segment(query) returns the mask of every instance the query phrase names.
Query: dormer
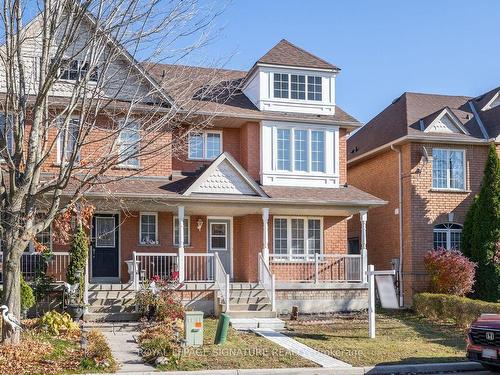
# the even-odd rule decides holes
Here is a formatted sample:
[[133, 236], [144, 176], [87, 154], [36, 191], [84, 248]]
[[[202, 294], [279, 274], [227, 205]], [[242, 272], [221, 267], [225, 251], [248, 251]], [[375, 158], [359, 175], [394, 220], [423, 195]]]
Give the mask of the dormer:
[[323, 115], [335, 115], [335, 79], [340, 69], [320, 58], [315, 56], [285, 40], [282, 40], [256, 62], [245, 78], [243, 85], [243, 92], [260, 111], [273, 111], [303, 113]]
[[481, 110], [484, 111], [500, 106], [500, 91], [497, 91]]
[[469, 134], [467, 130], [464, 126], [460, 120], [456, 115], [448, 106], [420, 120], [420, 129], [426, 133], [456, 133]]

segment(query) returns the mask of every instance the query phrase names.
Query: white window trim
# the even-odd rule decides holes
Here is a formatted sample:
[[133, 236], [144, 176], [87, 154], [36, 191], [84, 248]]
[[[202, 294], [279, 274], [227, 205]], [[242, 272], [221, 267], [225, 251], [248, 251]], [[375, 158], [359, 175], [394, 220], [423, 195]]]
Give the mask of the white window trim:
[[[147, 246], [151, 246], [158, 245], [159, 243], [158, 222], [158, 213], [156, 212], [140, 212], [139, 229], [139, 243], [142, 245]], [[144, 216], [155, 216], [155, 227], [156, 241], [153, 243], [148, 243], [142, 242], [142, 217]]]
[[[273, 157], [273, 170], [277, 172], [286, 173], [290, 173], [308, 175], [313, 174], [326, 175], [327, 163], [326, 164], [327, 144], [327, 139], [326, 130], [322, 129], [315, 129], [297, 126], [289, 127], [276, 126], [273, 130], [274, 134], [273, 139], [273, 150], [274, 148]], [[295, 170], [295, 130], [305, 130], [307, 133], [307, 171]], [[278, 138], [277, 136], [278, 130], [290, 130], [290, 170], [282, 169], [278, 169]], [[312, 131], [323, 132], [323, 171], [312, 171]]]
[[[63, 131], [59, 128], [60, 120], [61, 119], [56, 119], [57, 133], [57, 147], [56, 164], [59, 165], [63, 164], [62, 156], [61, 154], [62, 150], [61, 141], [61, 136], [63, 135]], [[80, 128], [80, 117], [78, 116], [71, 116], [70, 119], [70, 123], [72, 119], [73, 120], [78, 120], [78, 125]], [[81, 159], [80, 150], [79, 149], [78, 154], [76, 160], [75, 159], [75, 164], [79, 164]], [[70, 128], [70, 124], [68, 124], [68, 129]]]
[[[119, 139], [118, 145], [118, 149], [119, 157], [121, 157], [121, 133], [124, 129], [124, 124], [126, 123], [130, 123], [137, 122], [139, 126], [138, 130], [139, 134], [139, 139], [138, 143], [139, 151], [140, 154], [140, 150], [142, 137], [140, 133], [140, 123], [139, 119], [131, 119], [128, 121], [125, 119], [121, 119], [119, 122], [120, 131], [118, 135]], [[118, 167], [126, 168], [131, 169], [140, 169], [141, 167], [140, 159], [138, 155], [136, 156], [138, 164], [131, 164], [130, 162], [130, 158], [123, 162], [118, 164]]]
[[[187, 226], [184, 227], [184, 228], [185, 233], [187, 230], [187, 234], [188, 242], [183, 244], [185, 245], [183, 246], [190, 246], [191, 242], [191, 232], [190, 227], [191, 223], [190, 216], [184, 216], [184, 219], [187, 220]], [[173, 244], [175, 247], [179, 247], [179, 243], [175, 243], [175, 223], [177, 219], [178, 221], [178, 216], [174, 216], [173, 219], [172, 226], [173, 224], [172, 238]]]
[[[78, 72], [81, 72], [81, 68], [87, 61], [80, 60], [76, 59], [64, 59], [65, 58], [61, 59], [67, 61], [71, 64], [74, 61], [76, 61], [78, 65]], [[87, 84], [96, 85], [99, 80], [99, 71], [96, 66], [95, 69], [97, 69], [97, 79], [95, 80], [90, 79], [90, 75], [86, 82]], [[78, 79], [62, 78], [58, 78], [58, 81], [61, 82], [69, 83], [73, 83], [73, 84], [78, 81]], [[62, 73], [66, 70], [70, 71], [71, 69], [64, 69], [61, 65], [58, 69], [58, 77], [62, 75]]]
[[[314, 259], [310, 257], [315, 255], [309, 253], [308, 232], [308, 220], [320, 220], [320, 250], [319, 254], [324, 254], [324, 232], [323, 217], [305, 216], [274, 216], [272, 222], [273, 230], [272, 228], [273, 238], [273, 254], [284, 258], [289, 257], [298, 256], [296, 257], [304, 256], [304, 259], [299, 259], [300, 262], [307, 261], [314, 261]], [[292, 237], [291, 219], [302, 219], [304, 222], [304, 254], [293, 254], [291, 249]], [[275, 252], [275, 219], [285, 219], [287, 222], [287, 252], [284, 254]]]
[[[230, 250], [229, 244], [228, 241], [228, 234], [229, 224], [231, 223], [214, 221], [209, 223], [209, 247], [211, 251], [226, 251]], [[226, 247], [224, 248], [216, 248], [212, 247], [212, 236], [213, 238], [212, 231], [212, 226], [215, 225], [224, 225], [226, 229], [225, 230], [225, 235], [218, 235], [214, 237], [220, 238], [224, 237], [225, 239]]]
[[[188, 137], [188, 160], [194, 160], [198, 161], [209, 160], [214, 160], [218, 157], [217, 156], [210, 158], [207, 157], [207, 146], [206, 148], [207, 142], [208, 134], [219, 134], [220, 136], [220, 145], [219, 156], [223, 151], [223, 132], [218, 130], [204, 130], [202, 131], [193, 131], [193, 133], [190, 133]], [[200, 158], [191, 157], [190, 154], [191, 154], [191, 150], [190, 139], [192, 134], [201, 134], [203, 137], [202, 147], [203, 149], [203, 156]]]
[[[284, 101], [288, 102], [291, 101], [299, 103], [324, 103], [324, 96], [323, 91], [325, 84], [324, 80], [324, 76], [320, 74], [310, 74], [298, 73], [292, 72], [292, 73], [273, 71], [270, 75], [270, 99], [278, 101]], [[305, 88], [305, 99], [299, 99], [291, 98], [291, 75], [305, 76], [306, 87]], [[288, 97], [284, 98], [280, 97], [276, 97], [274, 91], [274, 74], [286, 74], [288, 77]], [[312, 100], [308, 99], [308, 76], [315, 77], [321, 77], [321, 100]]]
[[[444, 228], [437, 228], [433, 227], [433, 236], [434, 234], [435, 233], [445, 233], [446, 235], [446, 248], [447, 250], [452, 249], [451, 242], [451, 233], [460, 233], [460, 235], [463, 231], [463, 225], [458, 223], [450, 222], [445, 222], [447, 223], [437, 224], [435, 226], [444, 224], [453, 225], [458, 225], [462, 228], [460, 229]], [[434, 248], [434, 244], [433, 242], [433, 246]]]
[[[437, 191], [467, 191], [467, 172], [466, 168], [467, 164], [466, 157], [466, 149], [441, 148], [437, 147], [432, 149], [433, 155], [433, 162], [434, 160], [434, 151], [445, 151], [447, 155], [447, 160], [449, 160], [449, 152], [462, 152], [463, 156], [463, 188], [451, 188], [450, 186], [451, 178], [450, 173], [450, 169], [451, 168], [447, 167], [447, 172], [446, 181], [447, 187], [434, 187], [434, 177], [432, 173], [432, 179], [431, 183], [432, 187], [432, 190]], [[432, 161], [432, 172], [434, 171], [434, 166]]]

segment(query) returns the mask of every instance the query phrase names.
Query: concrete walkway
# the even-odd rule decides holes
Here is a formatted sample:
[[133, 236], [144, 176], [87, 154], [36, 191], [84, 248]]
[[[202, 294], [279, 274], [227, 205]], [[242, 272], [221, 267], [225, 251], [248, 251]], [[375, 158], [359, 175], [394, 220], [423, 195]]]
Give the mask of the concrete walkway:
[[280, 346], [291, 352], [296, 354], [306, 359], [316, 363], [325, 368], [348, 368], [353, 367], [349, 364], [320, 352], [287, 336], [275, 331], [272, 329], [259, 328], [257, 329], [253, 329], [252, 331]]
[[119, 373], [148, 373], [156, 370], [152, 366], [145, 364], [139, 354], [139, 348], [134, 338], [138, 336], [139, 332], [108, 332], [102, 332], [108, 342], [113, 355], [120, 366]]

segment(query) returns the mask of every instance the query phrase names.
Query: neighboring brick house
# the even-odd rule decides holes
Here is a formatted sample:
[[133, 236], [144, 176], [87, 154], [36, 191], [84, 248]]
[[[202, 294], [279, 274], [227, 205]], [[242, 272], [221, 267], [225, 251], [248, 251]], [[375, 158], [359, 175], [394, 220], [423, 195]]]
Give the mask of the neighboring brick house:
[[[404, 93], [348, 139], [348, 183], [386, 200], [388, 204], [370, 211], [367, 238], [369, 244], [368, 261], [378, 269], [387, 269], [393, 267], [402, 272], [400, 276], [403, 287], [400, 303], [411, 304], [412, 294], [429, 286], [423, 263], [423, 257], [427, 251], [439, 247], [460, 249], [461, 232], [466, 213], [473, 198], [480, 188], [489, 144], [495, 142], [500, 154], [500, 87], [476, 98], [414, 93]], [[349, 234], [351, 249], [355, 251], [360, 233], [356, 220], [349, 220]]]
[[[134, 159], [124, 167], [136, 169], [136, 176], [95, 187], [85, 196], [96, 208], [92, 222], [92, 249], [89, 261], [89, 278], [94, 291], [113, 290], [115, 284], [130, 282], [129, 274], [145, 280], [153, 276], [177, 277], [184, 282], [184, 297], [190, 305], [212, 313], [220, 300], [227, 309], [253, 314], [275, 315], [298, 303], [306, 313], [366, 308], [365, 255], [347, 255], [347, 222], [349, 217], [361, 212], [364, 220], [366, 211], [386, 202], [346, 184], [346, 134], [361, 125], [336, 105], [335, 81], [340, 69], [283, 39], [255, 63], [248, 72], [174, 65], [146, 64], [138, 66], [138, 73], [147, 75], [150, 85], [159, 86], [164, 97], [187, 108], [195, 105], [200, 119], [210, 117], [209, 126], [198, 128], [193, 122], [182, 129], [190, 130], [184, 153], [172, 155], [167, 152], [142, 159]], [[248, 296], [245, 303], [228, 296], [232, 289], [262, 288], [267, 298]], [[212, 97], [202, 94], [205, 82], [219, 76], [221, 88], [238, 88], [228, 96], [223, 89]], [[175, 83], [185, 78], [200, 84], [188, 91]], [[168, 145], [176, 134], [159, 133], [156, 141]], [[64, 256], [60, 248], [54, 244], [55, 256]], [[50, 232], [41, 235], [50, 246]], [[134, 124], [140, 123], [142, 117], [136, 116]], [[63, 157], [54, 155], [54, 164]], [[109, 172], [119, 175], [120, 169]], [[103, 125], [108, 120], [103, 113]]]

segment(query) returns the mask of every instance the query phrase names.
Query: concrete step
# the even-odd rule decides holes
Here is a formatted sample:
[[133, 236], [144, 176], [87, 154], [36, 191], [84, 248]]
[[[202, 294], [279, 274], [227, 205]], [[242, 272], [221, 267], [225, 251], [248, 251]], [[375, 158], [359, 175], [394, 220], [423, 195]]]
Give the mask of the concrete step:
[[230, 297], [230, 304], [234, 303], [235, 304], [254, 304], [271, 303], [270, 299], [266, 296], [256, 297]]
[[106, 300], [127, 299], [134, 299], [135, 297], [135, 291], [131, 290], [123, 290], [109, 291], [98, 290], [94, 291], [89, 291], [89, 299], [101, 299]]
[[277, 317], [277, 313], [272, 311], [230, 311], [226, 313], [232, 318], [275, 318]]
[[285, 330], [285, 322], [280, 319], [270, 317], [272, 318], [231, 318], [230, 321], [231, 326], [236, 330], [241, 330], [245, 331], [250, 330], [261, 328], [273, 329], [277, 331]]
[[96, 298], [90, 299], [89, 297], [89, 305], [94, 306], [109, 306], [116, 305], [127, 306], [134, 305], [135, 303], [135, 299], [133, 298], [110, 299], [94, 299]]
[[230, 293], [230, 298], [238, 298], [257, 297], [267, 297], [267, 294], [265, 290], [261, 289], [250, 290], [246, 289], [243, 289], [239, 290], [231, 290]]
[[126, 283], [107, 283], [99, 284], [95, 283], [93, 284], [89, 284], [89, 291], [118, 291], [127, 290], [132, 291], [134, 290], [133, 285], [134, 284]]
[[95, 306], [92, 305], [87, 308], [89, 313], [105, 313], [109, 314], [116, 313], [134, 313], [135, 311], [135, 305], [122, 305], [116, 304], [118, 305], [99, 305]]
[[230, 302], [230, 311], [271, 311], [272, 309], [271, 304], [231, 304]]
[[136, 313], [124, 312], [119, 313], [88, 313], [84, 314], [83, 320], [86, 322], [129, 322], [138, 321], [140, 318], [140, 314]]
[[230, 284], [230, 288], [231, 290], [246, 289], [262, 289], [262, 286], [258, 283], [238, 282], [233, 282], [231, 283]]
[[103, 332], [137, 332], [141, 330], [142, 324], [138, 322], [85, 322], [83, 326], [83, 330], [88, 331], [93, 330], [91, 329], [96, 329]]

